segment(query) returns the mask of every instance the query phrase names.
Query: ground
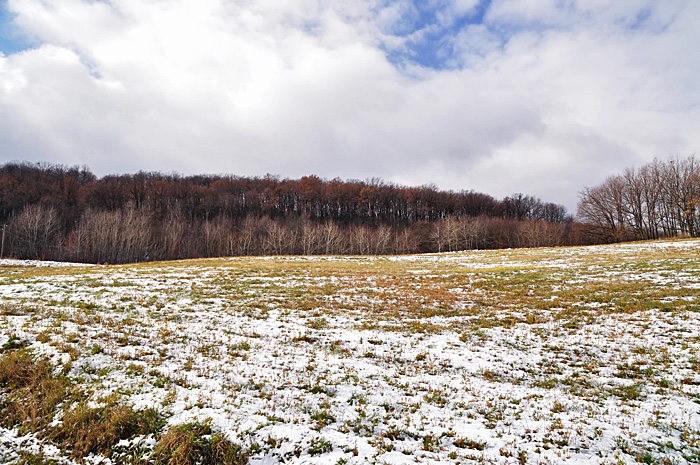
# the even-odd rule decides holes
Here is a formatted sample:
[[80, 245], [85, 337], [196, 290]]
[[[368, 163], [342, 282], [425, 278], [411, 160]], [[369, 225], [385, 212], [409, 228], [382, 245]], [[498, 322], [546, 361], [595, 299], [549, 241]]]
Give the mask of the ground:
[[14, 424], [0, 429], [0, 462], [18, 462], [28, 453], [59, 463], [116, 462], [136, 449], [146, 459], [163, 433], [185, 423], [203, 424], [245, 450], [251, 464], [296, 463], [338, 464], [385, 463], [699, 463], [700, 455], [700, 240], [683, 240], [587, 247], [493, 251], [390, 257], [293, 257], [229, 258], [116, 266], [52, 266], [31, 262], [0, 262], [0, 346], [6, 355], [20, 346], [38, 360], [45, 356], [94, 409], [111, 404], [159, 412], [164, 421], [159, 431], [123, 439], [110, 451], [83, 457], [47, 432], [60, 426], [77, 401], [66, 400], [57, 406], [52, 423], [33, 429]]

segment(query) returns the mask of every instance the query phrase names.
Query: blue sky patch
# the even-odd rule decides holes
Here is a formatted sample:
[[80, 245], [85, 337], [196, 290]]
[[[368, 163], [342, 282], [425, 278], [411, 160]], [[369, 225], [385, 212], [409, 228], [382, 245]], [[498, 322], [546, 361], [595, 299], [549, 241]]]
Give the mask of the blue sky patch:
[[403, 47], [385, 50], [390, 61], [397, 66], [402, 67], [410, 63], [437, 70], [452, 69], [462, 62], [459, 49], [455, 47], [455, 40], [463, 30], [470, 26], [483, 24], [484, 18], [492, 0], [481, 0], [475, 8], [466, 13], [456, 16], [450, 16], [445, 4], [432, 5], [417, 1], [413, 3], [414, 8], [394, 27], [393, 35], [403, 38]]
[[6, 55], [12, 54], [31, 48], [31, 46], [28, 40], [13, 23], [14, 18], [16, 15], [10, 12], [7, 8], [7, 0], [0, 0], [0, 52]]

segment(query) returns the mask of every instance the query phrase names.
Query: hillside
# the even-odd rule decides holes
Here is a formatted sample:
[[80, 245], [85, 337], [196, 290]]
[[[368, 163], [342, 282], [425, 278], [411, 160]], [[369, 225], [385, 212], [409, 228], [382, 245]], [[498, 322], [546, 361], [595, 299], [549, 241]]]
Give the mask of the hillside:
[[113, 463], [135, 463], [146, 458], [157, 463], [183, 463], [187, 451], [170, 447], [175, 442], [191, 445], [191, 456], [230, 463], [445, 463], [698, 463], [700, 454], [700, 240], [683, 240], [569, 248], [512, 250], [378, 257], [289, 257], [229, 258], [108, 266], [46, 266], [33, 262], [6, 262], [0, 269], [0, 387], [0, 462], [99, 463], [98, 456], [110, 457]]

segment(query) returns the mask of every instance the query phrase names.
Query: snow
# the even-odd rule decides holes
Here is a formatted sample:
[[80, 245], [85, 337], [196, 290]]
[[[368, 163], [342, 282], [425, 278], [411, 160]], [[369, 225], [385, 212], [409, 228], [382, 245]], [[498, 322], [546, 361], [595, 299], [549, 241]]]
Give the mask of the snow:
[[0, 259], [0, 266], [9, 266], [32, 267], [66, 267], [87, 266], [86, 264], [78, 263], [63, 262], [51, 261], [27, 260], [9, 259]]
[[[695, 358], [700, 348], [700, 314], [694, 306], [700, 286], [700, 240], [685, 240], [570, 248], [470, 252], [392, 257], [271, 257], [121, 266], [88, 266], [64, 272], [57, 264], [0, 261], [0, 347], [13, 338], [28, 341], [33, 351], [65, 364], [67, 345], [79, 353], [69, 376], [83, 383], [95, 402], [108, 393], [130, 392], [124, 401], [136, 409], [156, 408], [168, 415], [168, 425], [210, 419], [214, 428], [246, 447], [258, 445], [252, 464], [404, 463], [476, 462], [507, 463], [633, 463], [646, 451], [671, 463], [692, 463], [700, 433], [700, 391]], [[585, 294], [591, 285], [640, 284], [668, 309], [641, 306], [633, 312], [619, 311], [618, 301], [630, 295]], [[70, 463], [57, 449], [33, 436], [20, 436], [17, 430], [0, 429], [0, 464], [17, 459], [18, 451], [40, 449], [60, 463]], [[524, 272], [546, 276], [544, 283], [524, 283], [539, 300], [513, 303], [508, 299]], [[53, 267], [48, 274], [17, 277], [11, 270], [15, 267]], [[324, 440], [330, 449], [313, 449]], [[648, 367], [653, 375], [637, 374]]]

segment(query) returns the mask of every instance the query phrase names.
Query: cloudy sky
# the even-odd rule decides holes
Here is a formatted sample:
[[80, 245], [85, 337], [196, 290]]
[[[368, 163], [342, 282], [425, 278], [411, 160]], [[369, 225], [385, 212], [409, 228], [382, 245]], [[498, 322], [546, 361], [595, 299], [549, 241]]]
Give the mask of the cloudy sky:
[[0, 0], [0, 162], [23, 160], [89, 166], [97, 175], [151, 170], [186, 173], [276, 174], [293, 178], [312, 173], [325, 178], [376, 178], [407, 185], [435, 184], [442, 189], [472, 189], [500, 197], [519, 191], [575, 208], [578, 191], [630, 166], [639, 166], [653, 159], [700, 152], [700, 0]]

